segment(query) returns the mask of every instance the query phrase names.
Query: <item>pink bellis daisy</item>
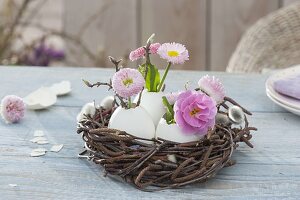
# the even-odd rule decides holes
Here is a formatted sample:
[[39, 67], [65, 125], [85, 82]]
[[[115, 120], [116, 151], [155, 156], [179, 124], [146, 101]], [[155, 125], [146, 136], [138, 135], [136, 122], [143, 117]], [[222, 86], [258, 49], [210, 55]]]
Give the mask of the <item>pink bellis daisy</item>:
[[25, 111], [25, 105], [24, 101], [20, 97], [13, 95], [8, 95], [4, 97], [1, 102], [1, 115], [3, 119], [4, 119], [6, 123], [15, 123], [19, 121], [24, 117]]
[[138, 60], [139, 59], [143, 57], [144, 57], [145, 53], [146, 53], [144, 48], [143, 47], [139, 47], [138, 49], [131, 51], [131, 53], [129, 55], [129, 59], [132, 61]]
[[182, 64], [186, 61], [189, 60], [189, 56], [188, 51], [183, 44], [176, 43], [172, 42], [174, 43], [165, 43], [161, 45], [158, 49], [157, 53], [159, 54], [162, 59], [166, 59], [169, 62], [173, 64]]
[[[129, 55], [129, 59], [132, 61], [134, 61], [144, 57], [146, 53], [145, 49], [143, 48], [145, 47], [140, 47], [135, 50], [131, 51], [131, 53]], [[155, 44], [151, 44], [149, 48], [149, 52], [152, 54], [157, 54], [158, 48], [162, 45], [159, 43], [153, 43]]]
[[205, 135], [209, 129], [214, 127], [215, 123], [215, 117], [217, 113], [217, 110], [215, 102], [212, 98], [203, 93], [194, 91], [187, 90], [189, 91], [182, 92], [179, 96], [174, 106], [174, 117], [177, 125], [181, 128], [183, 132], [187, 134], [192, 134], [190, 133], [201, 135]]
[[223, 102], [225, 95], [225, 91], [223, 85], [219, 80], [219, 79], [213, 76], [209, 76], [207, 75], [203, 77], [198, 81], [199, 89], [207, 94], [216, 101], [217, 104], [219, 104]]
[[170, 92], [172, 93], [168, 93], [165, 95], [167, 100], [168, 100], [168, 101], [170, 105], [174, 105], [177, 100], [179, 95], [180, 95], [181, 92]]
[[145, 81], [142, 75], [138, 70], [134, 69], [127, 68], [123, 68], [116, 72], [112, 78], [112, 86], [115, 92], [119, 95], [124, 98], [128, 98], [132, 96], [137, 94], [142, 91], [145, 83]]
[[157, 54], [157, 52], [158, 50], [161, 45], [160, 43], [154, 43], [150, 45], [149, 50], [150, 48], [150, 53], [153, 54]]

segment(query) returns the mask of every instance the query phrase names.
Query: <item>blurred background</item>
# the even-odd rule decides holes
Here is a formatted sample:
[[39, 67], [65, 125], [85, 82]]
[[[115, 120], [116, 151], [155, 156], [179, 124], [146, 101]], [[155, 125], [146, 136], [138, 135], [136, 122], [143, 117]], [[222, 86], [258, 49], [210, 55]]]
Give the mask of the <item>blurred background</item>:
[[[57, 66], [90, 67], [112, 67], [107, 58], [108, 54], [117, 58], [122, 57], [125, 65], [133, 65], [127, 61], [131, 50], [143, 45], [147, 39], [152, 33], [156, 33], [155, 42], [178, 42], [186, 45], [190, 53], [190, 61], [183, 65], [173, 67], [179, 69], [225, 71], [231, 56], [244, 32], [258, 20], [272, 12], [300, 0], [91, 0], [87, 1], [79, 0], [0, 0], [0, 53], [1, 65]], [[161, 69], [166, 66], [157, 59], [158, 65]]]

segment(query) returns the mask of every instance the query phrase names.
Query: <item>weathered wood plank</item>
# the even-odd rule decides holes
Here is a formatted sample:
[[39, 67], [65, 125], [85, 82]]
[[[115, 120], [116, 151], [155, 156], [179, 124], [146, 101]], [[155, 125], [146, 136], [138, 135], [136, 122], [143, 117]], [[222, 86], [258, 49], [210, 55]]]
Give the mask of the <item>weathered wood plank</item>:
[[232, 0], [225, 0], [221, 1], [217, 0], [212, 0], [210, 7], [210, 27], [209, 31], [211, 36], [210, 37], [210, 52], [209, 65], [211, 66], [211, 70], [224, 70], [228, 63], [229, 59], [237, 44], [245, 30], [253, 24], [262, 17], [275, 10], [279, 8], [279, 1], [275, 0], [238, 0], [240, 1]]
[[[289, 113], [255, 113], [250, 122], [260, 129], [254, 135], [253, 143], [255, 148], [251, 149], [243, 145], [235, 152], [234, 157], [238, 162], [235, 166], [224, 169], [213, 179], [205, 183], [195, 185], [179, 190], [170, 190], [154, 193], [145, 193], [134, 189], [120, 182], [102, 176], [102, 171], [94, 164], [77, 158], [77, 154], [82, 145], [81, 137], [74, 132], [74, 118], [79, 109], [59, 106], [43, 112], [30, 112], [22, 123], [10, 126], [0, 122], [0, 166], [4, 166], [0, 172], [0, 188], [1, 198], [6, 199], [28, 198], [35, 199], [115, 199], [119, 198], [126, 199], [151, 199], [156, 198], [175, 199], [268, 199], [295, 198], [299, 197], [300, 181], [300, 152], [298, 132], [300, 127], [299, 118]], [[46, 135], [51, 142], [57, 142], [65, 144], [65, 148], [59, 153], [47, 153], [45, 157], [31, 158], [27, 154], [34, 147], [28, 140], [36, 128], [47, 130]], [[19, 184], [16, 188], [8, 186], [8, 184]]]
[[[165, 1], [157, 0], [141, 0], [141, 30], [142, 38], [141, 44], [144, 44], [147, 39], [152, 33], [156, 33], [156, 42], [177, 42], [185, 44], [190, 53], [190, 60], [185, 64], [172, 66], [173, 69], [182, 69], [205, 70], [206, 63], [205, 62], [206, 50], [205, 52], [206, 38], [205, 28], [206, 24], [206, 0], [163, 0]], [[153, 61], [161, 68], [165, 68], [166, 62], [154, 57]]]
[[[130, 50], [136, 47], [137, 43], [137, 37], [136, 8], [137, 4], [136, 0], [112, 0], [108, 1], [104, 0], [89, 0], [88, 3], [80, 0], [64, 0], [64, 30], [68, 33], [75, 35], [79, 33], [89, 48], [99, 57], [98, 66], [108, 67], [112, 66], [107, 57], [109, 56], [119, 57], [123, 56], [127, 58]], [[75, 50], [73, 58], [77, 58], [82, 63], [86, 64], [86, 66], [96, 66], [91, 61], [82, 55], [82, 53]], [[75, 47], [68, 43], [67, 46], [71, 51]], [[88, 19], [90, 22], [86, 23]]]

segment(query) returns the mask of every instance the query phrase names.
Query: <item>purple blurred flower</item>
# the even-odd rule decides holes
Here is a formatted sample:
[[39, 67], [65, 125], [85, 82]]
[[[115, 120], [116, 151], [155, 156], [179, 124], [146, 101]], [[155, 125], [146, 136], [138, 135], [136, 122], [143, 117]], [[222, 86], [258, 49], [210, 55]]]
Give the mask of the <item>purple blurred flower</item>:
[[215, 117], [217, 113], [217, 110], [215, 101], [204, 93], [193, 91], [187, 90], [189, 91], [182, 92], [178, 97], [177, 101], [175, 102], [174, 109], [175, 114], [174, 117], [177, 124], [182, 130], [184, 132], [188, 134], [191, 133], [202, 135], [207, 134], [208, 129], [213, 127], [215, 123]]
[[32, 51], [24, 55], [22, 61], [23, 64], [35, 66], [47, 66], [49, 65], [51, 61], [55, 61], [64, 59], [65, 58], [65, 54], [64, 51], [55, 49], [53, 47], [47, 46], [42, 40], [42, 42], [35, 47], [34, 47]]
[[4, 120], [8, 123], [14, 123], [19, 121], [24, 117], [25, 111], [25, 105], [22, 99], [22, 98], [19, 97], [14, 95], [8, 95], [4, 97], [1, 102], [1, 115]]

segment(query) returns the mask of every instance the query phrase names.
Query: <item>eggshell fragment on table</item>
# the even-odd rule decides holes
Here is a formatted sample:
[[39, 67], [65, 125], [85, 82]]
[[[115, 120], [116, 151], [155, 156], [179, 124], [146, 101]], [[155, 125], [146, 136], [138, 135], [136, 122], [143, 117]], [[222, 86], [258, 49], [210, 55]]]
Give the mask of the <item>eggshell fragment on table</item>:
[[62, 149], [64, 145], [62, 144], [56, 144], [58, 145], [53, 145], [50, 150], [52, 152], [58, 152]]
[[58, 96], [66, 95], [67, 94], [71, 92], [71, 85], [70, 81], [61, 81], [60, 83], [56, 83], [51, 86], [50, 89]]
[[42, 87], [31, 93], [24, 98], [24, 101], [28, 109], [35, 110], [44, 109], [49, 107], [56, 103], [57, 99], [56, 95], [50, 88], [44, 87]]

